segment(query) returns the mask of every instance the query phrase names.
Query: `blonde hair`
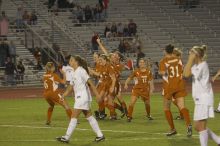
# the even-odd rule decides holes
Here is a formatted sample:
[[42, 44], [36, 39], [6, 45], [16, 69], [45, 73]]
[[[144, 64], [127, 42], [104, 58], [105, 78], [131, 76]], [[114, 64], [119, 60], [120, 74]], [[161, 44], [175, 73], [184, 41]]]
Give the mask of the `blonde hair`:
[[46, 67], [45, 65], [46, 72], [53, 72], [53, 70], [55, 67], [54, 63], [52, 62], [47, 62]]
[[205, 45], [201, 45], [203, 46], [195, 46], [190, 50], [199, 56], [202, 60], [206, 60], [207, 58], [207, 46]]
[[181, 57], [183, 52], [182, 53], [182, 49], [178, 48], [174, 48], [173, 53], [175, 55], [178, 57]]

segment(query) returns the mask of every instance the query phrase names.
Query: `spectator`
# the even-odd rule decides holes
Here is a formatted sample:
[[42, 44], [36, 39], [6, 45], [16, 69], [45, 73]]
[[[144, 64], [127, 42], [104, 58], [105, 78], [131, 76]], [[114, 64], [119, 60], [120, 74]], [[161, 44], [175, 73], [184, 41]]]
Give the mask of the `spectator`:
[[77, 19], [79, 23], [83, 23], [83, 11], [81, 7], [79, 6], [77, 6], [77, 10], [76, 13]]
[[124, 37], [128, 37], [129, 36], [129, 32], [128, 25], [125, 24], [124, 26], [123, 33]]
[[104, 4], [103, 0], [98, 0], [99, 2], [99, 4], [102, 10], [104, 8]]
[[119, 52], [123, 54], [125, 54], [126, 50], [125, 52], [124, 39], [123, 41], [121, 38], [120, 43], [118, 47]]
[[8, 56], [9, 58], [9, 48], [7, 44], [2, 40], [2, 41], [0, 45], [0, 67], [3, 67], [5, 64], [5, 60]]
[[140, 59], [145, 57], [145, 55], [141, 50], [139, 47], [137, 50], [137, 68], [138, 66], [139, 68], [138, 63]]
[[117, 27], [115, 23], [113, 23], [111, 27], [111, 32], [114, 38], [115, 37], [117, 36]]
[[14, 76], [14, 74], [16, 70], [14, 63], [12, 63], [10, 58], [8, 56], [7, 59], [5, 63], [5, 71], [6, 85], [10, 84], [11, 85], [15, 85]]
[[96, 22], [101, 21], [102, 17], [101, 14], [102, 16], [102, 9], [100, 5], [98, 4], [97, 4], [94, 10], [94, 12], [95, 20], [98, 21]]
[[28, 24], [30, 24], [30, 16], [28, 12], [29, 11], [24, 11], [24, 13], [22, 17], [23, 23], [27, 25]]
[[19, 61], [17, 67], [17, 80], [18, 82], [16, 83], [20, 84], [24, 84], [23, 79], [24, 81], [24, 76], [25, 68], [22, 62], [23, 61]]
[[36, 25], [37, 23], [37, 18], [38, 20], [35, 10], [33, 10], [30, 16], [30, 24], [32, 25]]
[[123, 32], [124, 28], [122, 24], [123, 23], [118, 23], [117, 29], [117, 33], [119, 37], [123, 37]]
[[126, 54], [127, 53], [132, 53], [131, 45], [130, 45], [128, 41], [124, 40], [124, 45]]
[[87, 5], [85, 8], [84, 13], [85, 11], [85, 21], [88, 22], [92, 20], [92, 12], [91, 8]]
[[136, 52], [137, 49], [140, 48], [141, 48], [141, 42], [139, 38], [138, 37], [137, 35], [136, 37], [132, 39], [132, 49]]
[[106, 25], [104, 33], [105, 37], [108, 38], [111, 36], [111, 28], [110, 23]]
[[16, 63], [16, 47], [13, 42], [14, 41], [10, 41], [9, 48], [9, 53], [11, 60], [15, 65]]
[[9, 22], [9, 21], [5, 13], [5, 11], [2, 11], [2, 15], [0, 21], [0, 36], [6, 38], [7, 39], [8, 32]]
[[98, 33], [94, 32], [91, 42], [92, 44], [92, 49], [91, 53], [95, 52], [93, 51], [98, 51], [98, 46], [99, 46], [97, 42], [98, 37], [99, 39]]
[[103, 14], [104, 18], [108, 18], [108, 10], [109, 0], [103, 0], [104, 7], [103, 8]]
[[159, 75], [159, 63], [157, 62], [155, 62], [154, 69], [154, 78], [157, 79], [158, 79]]
[[137, 27], [136, 23], [133, 22], [133, 19], [131, 19], [128, 25], [129, 35], [130, 36], [135, 36], [137, 31]]
[[[17, 29], [21, 29], [23, 28], [23, 19], [22, 19], [24, 12], [23, 11], [23, 7], [21, 6], [19, 6], [17, 10], [16, 17], [16, 21]], [[19, 30], [16, 31], [18, 32]]]
[[43, 68], [41, 65], [41, 55], [40, 48], [36, 47], [35, 50], [34, 55], [37, 62], [37, 68], [36, 66], [37, 70], [42, 70]]

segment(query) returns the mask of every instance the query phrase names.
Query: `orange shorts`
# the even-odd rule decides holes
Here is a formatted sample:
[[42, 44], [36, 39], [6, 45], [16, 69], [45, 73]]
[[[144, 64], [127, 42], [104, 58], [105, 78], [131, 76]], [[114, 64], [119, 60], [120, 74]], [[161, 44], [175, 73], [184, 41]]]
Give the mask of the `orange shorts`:
[[143, 100], [151, 98], [150, 97], [150, 89], [148, 88], [143, 89], [141, 88], [133, 88], [132, 91], [132, 96], [141, 97], [142, 99]]
[[57, 91], [59, 90], [53, 92], [49, 91], [45, 92], [44, 93], [43, 95], [45, 99], [50, 105], [60, 104], [58, 105], [63, 105], [63, 101], [60, 100], [61, 96], [61, 91]]

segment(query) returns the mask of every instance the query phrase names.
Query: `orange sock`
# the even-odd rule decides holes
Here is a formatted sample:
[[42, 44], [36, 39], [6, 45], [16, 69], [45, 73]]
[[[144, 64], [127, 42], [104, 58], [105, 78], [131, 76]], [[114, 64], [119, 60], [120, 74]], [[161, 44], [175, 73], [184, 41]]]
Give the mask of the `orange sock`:
[[118, 103], [114, 102], [114, 108], [120, 110], [121, 110], [121, 107]]
[[171, 111], [169, 110], [165, 110], [165, 115], [169, 125], [172, 131], [173, 130], [175, 129], [173, 121], [173, 117]]
[[130, 105], [128, 109], [128, 115], [127, 116], [131, 118], [132, 118], [133, 111], [134, 107]]
[[150, 105], [145, 105], [146, 113], [147, 111], [147, 116], [150, 116]]
[[182, 111], [181, 112], [183, 116], [186, 123], [186, 127], [187, 126], [191, 125], [190, 117], [188, 109], [184, 108], [180, 110]]
[[114, 106], [108, 104], [105, 106], [109, 109], [110, 113], [110, 116], [116, 116], [116, 114]]
[[127, 106], [125, 102], [124, 101], [120, 104], [122, 104], [123, 109], [127, 109]]
[[48, 109], [47, 116], [47, 122], [51, 122], [52, 113], [53, 111], [53, 107], [49, 107]]
[[106, 110], [105, 109], [105, 105], [104, 101], [103, 101], [99, 103], [99, 112]]
[[69, 118], [70, 120], [72, 115], [72, 110], [71, 109], [67, 109], [66, 112]]

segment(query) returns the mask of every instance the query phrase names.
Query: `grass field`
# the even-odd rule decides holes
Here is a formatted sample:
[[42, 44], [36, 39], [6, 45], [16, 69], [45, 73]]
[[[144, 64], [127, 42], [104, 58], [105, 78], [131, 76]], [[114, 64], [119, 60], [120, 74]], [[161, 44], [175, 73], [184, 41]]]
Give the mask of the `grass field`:
[[[151, 121], [146, 120], [143, 103], [139, 99], [134, 111], [134, 118], [131, 123], [127, 123], [125, 119], [120, 119], [116, 121], [111, 121], [107, 120], [98, 122], [106, 137], [106, 141], [99, 143], [91, 142], [94, 140], [95, 136], [86, 120], [82, 117], [79, 119], [80, 123], [77, 128], [71, 139], [71, 142], [67, 145], [80, 146], [199, 146], [199, 141], [197, 132], [194, 131], [192, 138], [186, 138], [186, 129], [184, 121], [175, 121], [176, 128], [179, 134], [168, 139], [165, 135], [169, 128], [165, 119], [162, 106], [162, 99], [159, 94], [153, 96], [151, 101], [152, 109], [152, 115], [155, 120]], [[61, 107], [57, 106], [54, 111], [51, 126], [45, 126], [47, 104], [42, 97], [37, 99], [4, 99], [0, 101], [0, 146], [53, 146], [66, 145], [56, 141], [54, 137], [59, 136], [64, 134], [68, 125], [68, 121], [65, 112]], [[215, 118], [210, 120], [208, 126], [220, 135], [220, 114], [217, 114]], [[186, 104], [190, 111], [192, 118], [193, 108], [193, 101], [189, 95], [186, 99]], [[174, 117], [178, 115], [177, 109], [173, 106], [172, 110]], [[216, 97], [216, 106], [218, 104], [220, 93]], [[96, 109], [97, 104], [93, 101], [93, 110]], [[73, 106], [73, 100], [69, 97], [69, 103]], [[216, 146], [211, 140], [208, 146]], [[126, 96], [125, 99], [128, 101], [130, 97]]]

